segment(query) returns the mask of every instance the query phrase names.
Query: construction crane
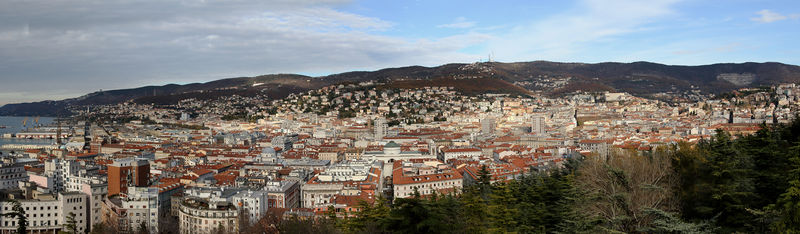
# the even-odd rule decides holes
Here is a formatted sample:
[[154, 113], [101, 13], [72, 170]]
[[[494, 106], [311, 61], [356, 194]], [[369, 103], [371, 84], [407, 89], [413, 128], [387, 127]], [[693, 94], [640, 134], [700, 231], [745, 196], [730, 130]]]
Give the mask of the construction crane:
[[22, 122], [23, 127], [27, 127], [26, 126], [28, 120], [28, 117], [25, 117]]

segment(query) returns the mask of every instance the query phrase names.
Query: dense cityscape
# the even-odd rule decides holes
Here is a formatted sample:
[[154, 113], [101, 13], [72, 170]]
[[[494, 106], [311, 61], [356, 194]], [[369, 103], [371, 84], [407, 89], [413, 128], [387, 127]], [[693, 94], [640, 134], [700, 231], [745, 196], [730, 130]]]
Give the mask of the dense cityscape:
[[455, 1], [275, 0], [0, 0], [0, 234], [380, 234], [653, 233], [659, 234], [738, 233], [800, 234], [800, 55], [800, 0], [734, 1], [664, 0]]
[[[126, 103], [78, 108], [75, 116], [58, 119], [48, 125], [29, 123], [23, 131], [4, 134], [3, 138], [56, 139], [54, 144], [5, 144], [2, 167], [3, 196], [16, 202], [3, 202], [3, 212], [22, 207], [27, 218], [27, 230], [40, 233], [71, 229], [81, 233], [98, 229], [106, 232], [193, 233], [244, 233], [278, 227], [264, 223], [271, 218], [311, 220], [331, 217], [356, 219], [366, 204], [391, 203], [400, 199], [458, 196], [487, 178], [491, 184], [504, 183], [536, 174], [544, 175], [563, 170], [570, 160], [598, 159], [607, 160], [615, 155], [630, 154], [645, 157], [682, 142], [692, 144], [711, 139], [722, 130], [734, 136], [753, 134], [765, 127], [791, 124], [800, 106], [800, 86], [789, 84], [760, 88], [745, 88], [717, 98], [694, 102], [672, 103], [633, 96], [627, 93], [579, 92], [556, 98], [499, 94], [464, 95], [449, 87], [428, 87], [416, 89], [379, 89], [377, 80], [355, 84], [341, 84], [270, 100], [264, 97], [227, 97], [202, 101], [187, 98], [174, 105], [146, 105]], [[5, 217], [0, 227], [5, 233], [17, 230], [21, 225], [17, 219]]]

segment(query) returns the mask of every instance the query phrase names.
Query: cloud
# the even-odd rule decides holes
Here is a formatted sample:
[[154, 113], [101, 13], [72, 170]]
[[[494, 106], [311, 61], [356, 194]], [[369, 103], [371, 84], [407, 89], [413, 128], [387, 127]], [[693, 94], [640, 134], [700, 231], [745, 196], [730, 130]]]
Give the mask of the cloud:
[[[436, 65], [448, 62], [467, 61], [474, 57], [457, 51], [471, 44], [487, 40], [487, 36], [479, 33], [469, 33], [440, 38], [406, 38], [380, 35], [380, 31], [392, 30], [393, 23], [376, 18], [341, 11], [336, 8], [350, 1], [324, 0], [295, 1], [291, 0], [186, 0], [128, 1], [86, 0], [78, 4], [66, 1], [33, 0], [0, 1], [0, 75], [0, 93], [23, 92], [19, 97], [35, 100], [54, 98], [53, 93], [59, 93], [58, 98], [65, 92], [78, 95], [101, 89], [131, 88], [143, 85], [198, 82], [230, 77], [278, 73], [322, 74], [355, 70], [368, 70], [401, 65]], [[8, 95], [0, 95], [0, 101], [11, 100]]]
[[[755, 13], [760, 16], [751, 18], [752, 21], [763, 23], [769, 23], [788, 19], [789, 17], [786, 16], [779, 13], [773, 12], [765, 9], [757, 12]], [[792, 18], [796, 18], [796, 16], [792, 16]]]
[[488, 45], [490, 49], [494, 51], [499, 61], [521, 61], [545, 59], [550, 60], [581, 60], [585, 61], [585, 57], [578, 58], [578, 51], [591, 51], [587, 47], [595, 46], [599, 43], [612, 40], [619, 36], [647, 30], [645, 26], [658, 20], [674, 14], [672, 8], [679, 0], [656, 0], [650, 1], [628, 0], [583, 0], [570, 10], [535, 21], [515, 27], [511, 32], [500, 36]]
[[437, 25], [436, 27], [439, 28], [454, 28], [461, 29], [474, 27], [476, 23], [472, 21], [467, 21], [466, 17], [458, 17], [452, 23], [446, 24]]

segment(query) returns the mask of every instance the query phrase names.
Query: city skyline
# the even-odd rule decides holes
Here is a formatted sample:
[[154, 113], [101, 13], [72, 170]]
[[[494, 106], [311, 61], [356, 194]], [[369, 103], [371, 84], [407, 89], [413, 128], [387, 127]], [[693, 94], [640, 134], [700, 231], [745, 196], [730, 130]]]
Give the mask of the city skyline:
[[772, 61], [800, 65], [790, 44], [798, 39], [798, 33], [790, 30], [800, 24], [798, 3], [789, 1], [736, 1], [723, 5], [708, 1], [594, 1], [584, 0], [553, 3], [529, 4], [522, 2], [466, 2], [456, 5], [439, 1], [381, 3], [357, 1], [267, 1], [235, 3], [208, 1], [144, 2], [125, 2], [90, 1], [77, 4], [42, 1], [13, 1], [1, 3], [2, 19], [0, 25], [0, 70], [4, 84], [0, 89], [0, 104], [76, 97], [93, 91], [175, 83], [203, 82], [223, 78], [278, 73], [295, 73], [315, 76], [350, 71], [415, 65], [432, 66], [450, 63], [467, 63], [486, 60], [491, 56], [497, 61], [509, 62], [543, 60], [566, 62], [621, 62], [648, 61], [669, 64], [695, 65], [725, 62]]
[[6, 0], [0, 2], [0, 210], [0, 233], [180, 233], [184, 234], [309, 233], [800, 233], [800, 65], [799, 49], [800, 1], [712, 0], [423, 1], [303, 0]]

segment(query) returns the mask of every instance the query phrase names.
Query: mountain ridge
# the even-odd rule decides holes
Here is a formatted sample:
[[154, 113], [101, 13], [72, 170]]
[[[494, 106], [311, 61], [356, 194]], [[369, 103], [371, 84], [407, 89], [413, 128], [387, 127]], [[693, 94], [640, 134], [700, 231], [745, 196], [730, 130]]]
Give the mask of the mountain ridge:
[[[61, 100], [8, 104], [0, 107], [0, 115], [19, 115], [61, 116], [70, 114], [69, 108], [91, 105], [102, 105], [133, 101], [137, 103], [168, 104], [187, 98], [199, 98], [210, 99], [227, 95], [265, 95], [271, 98], [282, 98], [290, 94], [347, 82], [359, 82], [373, 80], [391, 83], [398, 82], [398, 87], [408, 88], [417, 83], [434, 86], [446, 84], [473, 93], [496, 92], [512, 92], [516, 94], [525, 94], [524, 90], [549, 95], [558, 95], [579, 90], [584, 91], [618, 91], [647, 96], [661, 93], [698, 92], [712, 94], [727, 92], [740, 88], [800, 82], [800, 67], [776, 62], [721, 63], [695, 66], [685, 65], [668, 65], [643, 61], [628, 63], [613, 62], [593, 63], [564, 63], [539, 60], [526, 62], [451, 63], [433, 67], [413, 66], [388, 68], [372, 71], [353, 71], [316, 77], [294, 74], [273, 74], [250, 77], [237, 77], [220, 79], [203, 83], [173, 84], [93, 92], [79, 97]], [[424, 82], [408, 82], [408, 80], [427, 80]]]

